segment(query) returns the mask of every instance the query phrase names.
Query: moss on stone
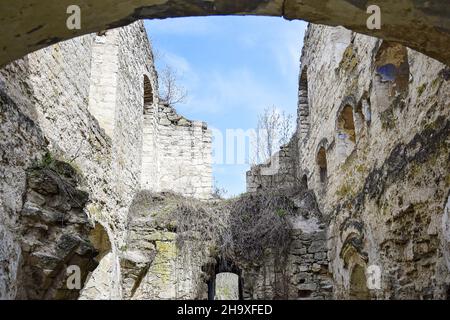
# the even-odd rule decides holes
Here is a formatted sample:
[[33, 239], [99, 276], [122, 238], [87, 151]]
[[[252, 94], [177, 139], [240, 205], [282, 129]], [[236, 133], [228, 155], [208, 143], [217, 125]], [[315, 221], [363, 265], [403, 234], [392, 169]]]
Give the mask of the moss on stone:
[[337, 189], [336, 194], [338, 197], [342, 198], [349, 197], [353, 197], [355, 193], [351, 186], [349, 182], [345, 182]]
[[397, 120], [394, 114], [393, 108], [389, 108], [381, 113], [380, 114], [380, 118], [383, 130], [390, 130], [394, 128], [395, 126], [396, 120]]
[[345, 72], [351, 72], [355, 69], [359, 62], [353, 47], [353, 44], [350, 44], [346, 49], [343, 55], [343, 57], [338, 68], [338, 70], [342, 70]]
[[422, 96], [422, 95], [426, 89], [427, 87], [427, 83], [424, 83], [417, 88], [417, 92], [419, 97]]
[[175, 242], [156, 241], [157, 254], [151, 268], [150, 273], [154, 274], [161, 280], [162, 284], [166, 284], [170, 283], [170, 279], [172, 272], [171, 263], [175, 260], [177, 256], [177, 252]]

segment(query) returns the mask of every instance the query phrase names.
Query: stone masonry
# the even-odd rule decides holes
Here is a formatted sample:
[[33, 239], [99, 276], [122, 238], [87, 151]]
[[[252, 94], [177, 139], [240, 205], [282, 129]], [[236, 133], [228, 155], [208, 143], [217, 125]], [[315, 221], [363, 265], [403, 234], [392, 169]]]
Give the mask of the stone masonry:
[[[448, 299], [450, 284], [450, 119], [450, 67], [400, 44], [358, 34], [344, 28], [310, 25], [305, 37], [299, 79], [298, 128], [292, 140], [266, 163], [255, 167], [247, 173], [248, 195], [228, 201], [212, 200], [211, 133], [204, 122], [187, 120], [158, 99], [158, 80], [150, 44], [142, 21], [125, 27], [91, 34], [47, 47], [0, 69], [0, 299], [204, 299], [224, 296], [247, 299]], [[289, 214], [277, 207], [270, 213], [289, 222], [286, 251], [264, 250], [257, 260], [249, 261], [239, 255], [221, 256], [214, 230], [232, 229], [229, 203], [255, 199], [275, 192], [289, 203]], [[214, 209], [221, 215], [201, 217], [203, 230], [182, 230], [168, 213], [185, 214], [180, 203], [184, 203], [193, 215]], [[65, 270], [71, 263], [82, 268], [82, 290], [68, 291], [65, 287]]]
[[[141, 189], [141, 184], [155, 191], [172, 188], [184, 195], [207, 199], [211, 193], [210, 135], [204, 123], [192, 122], [178, 116], [169, 107], [159, 105], [157, 77], [154, 67], [151, 49], [143, 23], [138, 22], [126, 27], [81, 37], [40, 50], [6, 66], [0, 73], [1, 108], [0, 125], [2, 136], [0, 171], [1, 182], [0, 195], [1, 202], [0, 211], [0, 298], [15, 298], [21, 284], [18, 278], [22, 254], [19, 235], [14, 232], [21, 223], [18, 219], [24, 205], [23, 201], [26, 190], [26, 170], [49, 153], [53, 158], [71, 165], [82, 177], [79, 187], [89, 194], [89, 201], [83, 209], [92, 222], [104, 229], [111, 244], [109, 251], [104, 253], [98, 267], [89, 276], [81, 296], [87, 298], [120, 298], [122, 294], [119, 252], [125, 240], [128, 209], [136, 192]], [[186, 161], [179, 163], [178, 170], [173, 170], [173, 162], [168, 160], [180, 154], [185, 154]], [[148, 159], [160, 159], [148, 166]]]
[[[446, 207], [450, 185], [449, 138], [450, 86], [447, 66], [401, 45], [354, 33], [346, 29], [310, 25], [305, 37], [299, 80], [299, 124], [297, 132], [298, 154], [296, 169], [297, 182], [313, 191], [317, 198], [318, 206], [326, 222], [329, 271], [333, 278], [334, 298], [447, 299], [450, 285], [450, 270], [448, 266], [448, 228]], [[269, 181], [274, 178], [261, 175], [257, 166], [247, 173], [248, 191], [255, 192], [255, 181]], [[380, 286], [368, 288], [367, 283], [373, 269], [380, 273]], [[275, 175], [292, 174], [281, 171]]]

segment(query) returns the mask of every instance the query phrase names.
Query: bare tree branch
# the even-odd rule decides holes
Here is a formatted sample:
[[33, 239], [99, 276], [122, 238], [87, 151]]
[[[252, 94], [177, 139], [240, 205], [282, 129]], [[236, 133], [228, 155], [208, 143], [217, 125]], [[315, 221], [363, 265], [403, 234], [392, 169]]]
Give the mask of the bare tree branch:
[[179, 85], [179, 78], [177, 72], [169, 66], [166, 66], [160, 73], [159, 77], [160, 85], [160, 100], [165, 103], [173, 107], [178, 104], [183, 103], [186, 101], [188, 95], [187, 91], [183, 86]]
[[258, 117], [257, 130], [254, 140], [253, 152], [255, 153], [252, 157], [253, 164], [262, 163], [266, 161], [282, 146], [288, 143], [293, 134], [294, 128], [292, 114], [287, 114], [283, 111], [281, 112], [274, 106], [265, 109]]

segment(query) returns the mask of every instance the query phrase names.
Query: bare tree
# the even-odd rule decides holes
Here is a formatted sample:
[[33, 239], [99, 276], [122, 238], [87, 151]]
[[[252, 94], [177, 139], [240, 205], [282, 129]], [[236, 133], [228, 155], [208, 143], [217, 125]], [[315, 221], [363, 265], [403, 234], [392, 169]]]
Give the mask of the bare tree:
[[226, 189], [220, 186], [216, 178], [214, 178], [213, 190], [212, 195], [214, 199], [224, 199], [224, 198], [228, 192], [227, 191]]
[[179, 84], [179, 77], [176, 71], [169, 66], [165, 66], [160, 73], [159, 77], [160, 87], [160, 100], [165, 103], [173, 107], [177, 104], [183, 103], [186, 101], [188, 94], [186, 88]]
[[265, 108], [263, 113], [258, 116], [258, 121], [256, 131], [256, 137], [254, 137], [253, 146], [253, 158], [252, 160], [253, 164], [261, 163], [267, 161], [274, 153], [278, 151], [280, 147], [288, 143], [292, 136], [294, 131], [293, 118], [292, 114], [288, 114], [283, 111], [281, 111], [274, 106], [269, 108]]

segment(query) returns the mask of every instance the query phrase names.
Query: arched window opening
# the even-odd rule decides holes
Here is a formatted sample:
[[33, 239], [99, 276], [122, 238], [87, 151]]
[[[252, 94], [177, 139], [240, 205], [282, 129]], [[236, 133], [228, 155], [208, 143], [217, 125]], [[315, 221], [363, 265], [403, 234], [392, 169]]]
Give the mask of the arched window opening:
[[347, 139], [351, 142], [356, 143], [356, 137], [354, 120], [353, 113], [353, 108], [348, 105], [343, 108], [343, 109], [340, 114], [338, 120], [338, 130], [339, 138], [342, 139]]
[[408, 90], [410, 70], [409, 66], [407, 48], [400, 44], [384, 41], [381, 45], [377, 53], [375, 60], [375, 70], [377, 77], [378, 83], [385, 84], [389, 96], [394, 97], [399, 94], [405, 94]]
[[370, 294], [369, 290], [367, 286], [367, 281], [366, 277], [365, 270], [361, 265], [357, 264], [354, 267], [351, 273], [350, 282], [350, 287], [349, 298], [355, 300], [366, 300], [370, 299]]
[[326, 151], [324, 147], [321, 147], [319, 150], [317, 158], [317, 162], [319, 169], [319, 173], [320, 181], [321, 183], [325, 183], [327, 180], [327, 164]]
[[310, 123], [309, 115], [310, 115], [309, 99], [308, 94], [308, 87], [307, 68], [305, 67], [302, 71], [300, 76], [299, 85], [299, 102], [298, 110], [299, 108], [298, 114], [299, 118], [298, 119], [298, 126], [301, 137], [304, 138], [306, 137], [309, 131]]
[[303, 187], [307, 189], [308, 187], [308, 179], [306, 174], [305, 173], [302, 177], [301, 183], [302, 187]]
[[340, 161], [345, 161], [348, 157], [354, 151], [356, 144], [356, 135], [353, 108], [352, 106], [347, 104], [341, 110], [338, 114], [337, 118], [336, 131], [336, 142], [337, 140], [336, 146], [337, 156]]
[[234, 263], [227, 260], [219, 258], [217, 263], [214, 268], [211, 272], [213, 273], [208, 282], [208, 300], [243, 300], [243, 280], [241, 276], [241, 271]]
[[144, 115], [151, 114], [152, 110], [153, 100], [153, 89], [149, 78], [145, 75], [144, 76], [144, 107], [143, 109]]

